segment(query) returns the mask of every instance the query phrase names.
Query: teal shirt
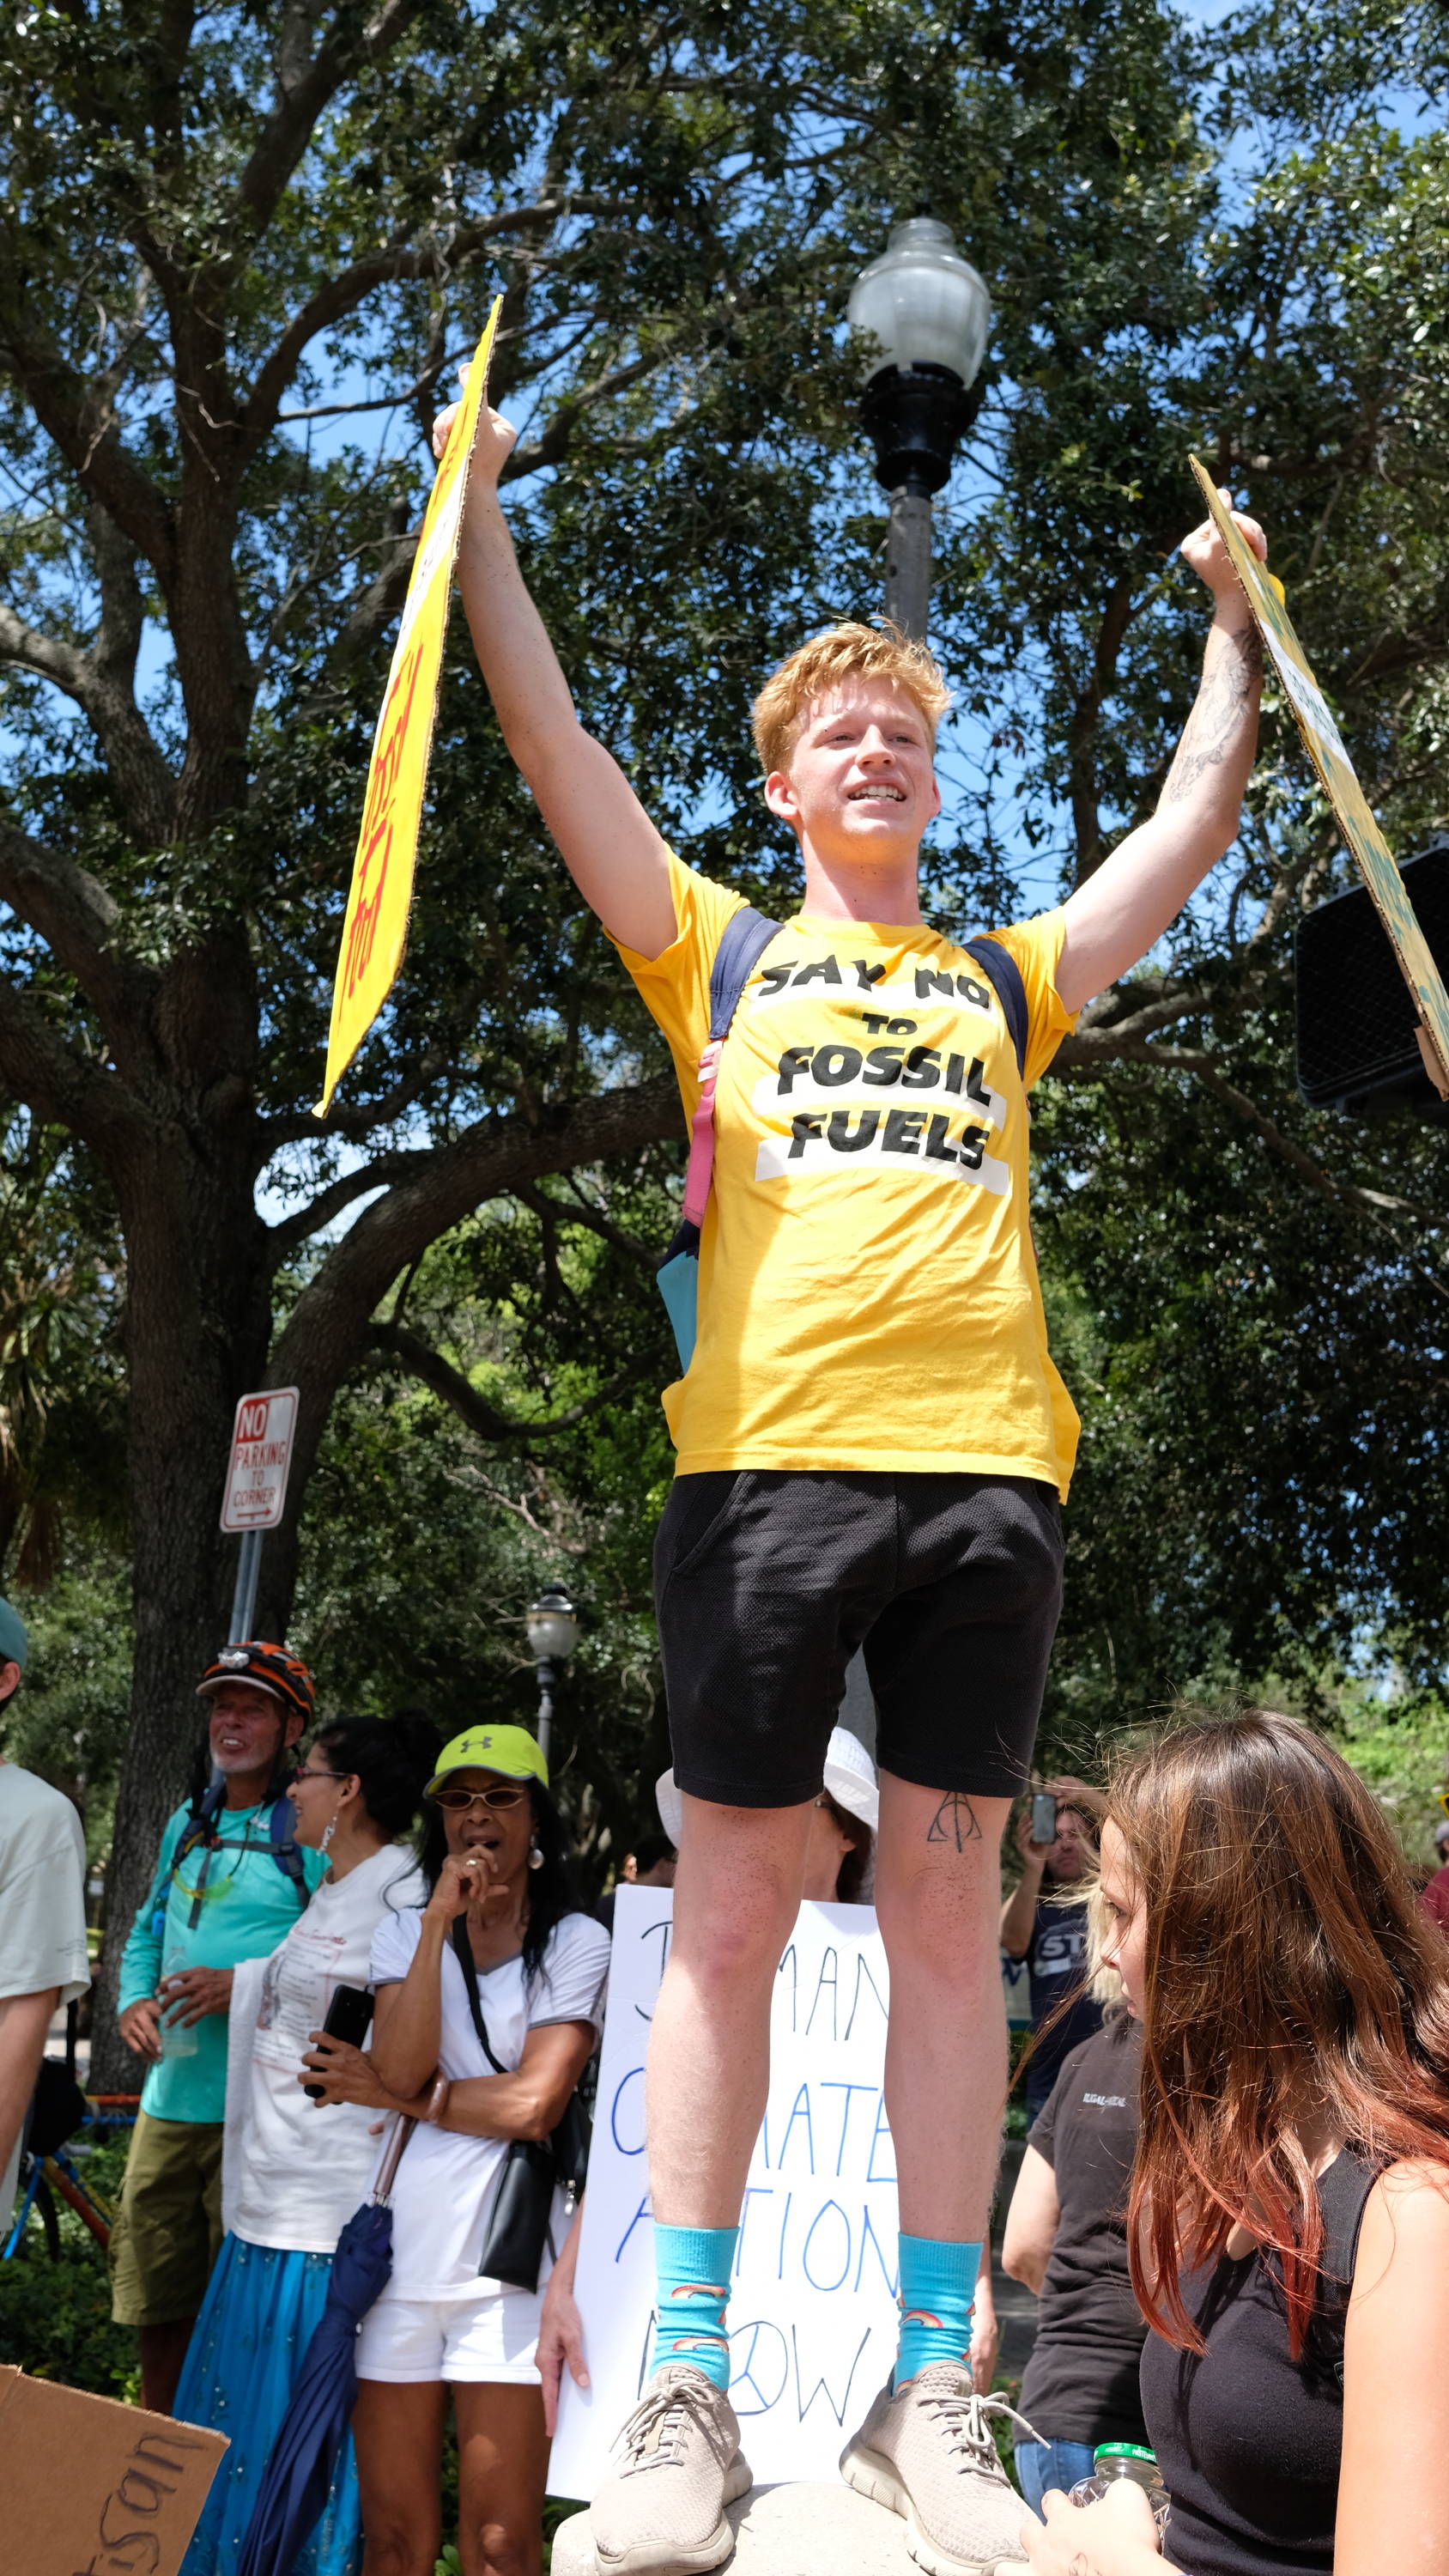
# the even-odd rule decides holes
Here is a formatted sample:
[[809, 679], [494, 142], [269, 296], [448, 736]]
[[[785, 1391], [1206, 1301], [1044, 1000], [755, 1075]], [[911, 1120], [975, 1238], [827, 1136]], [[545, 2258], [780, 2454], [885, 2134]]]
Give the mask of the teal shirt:
[[[167, 1892], [164, 1930], [153, 1925], [174, 1852], [190, 1819], [190, 1807], [182, 1806], [167, 1821], [153, 1885], [136, 1917], [121, 1960], [118, 2010], [155, 1994], [165, 1961], [168, 1966], [223, 1968], [270, 1954], [299, 1918], [298, 1888], [277, 1864], [269, 1838], [269, 1808], [221, 1809], [215, 1822], [224, 1846], [208, 1852], [203, 1845], [192, 1847]], [[195, 2024], [196, 2053], [152, 2063], [145, 2078], [141, 2105], [150, 2116], [180, 2122], [221, 2122], [225, 2104], [228, 2016], [216, 2013]], [[303, 1848], [300, 1855], [308, 1894], [328, 1867], [323, 1853]]]

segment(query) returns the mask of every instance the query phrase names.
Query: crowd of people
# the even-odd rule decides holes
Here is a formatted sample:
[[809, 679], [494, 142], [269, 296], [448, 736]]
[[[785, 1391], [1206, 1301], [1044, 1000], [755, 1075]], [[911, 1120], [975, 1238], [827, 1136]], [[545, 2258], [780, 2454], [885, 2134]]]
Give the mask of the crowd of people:
[[[1039, 2298], [1034, 2345], [1012, 2418], [1018, 2485], [1031, 2514], [989, 2562], [1069, 2576], [1261, 2576], [1290, 2567], [1348, 2576], [1437, 2565], [1436, 2429], [1446, 2343], [1437, 2288], [1449, 2263], [1449, 1949], [1369, 1791], [1329, 1745], [1292, 1717], [1252, 1710], [1179, 1722], [1097, 1788], [1063, 1776], [1022, 1807], [1019, 1880], [1001, 1916], [1003, 1950], [1040, 1944], [1040, 1916], [1057, 1908], [1074, 1972], [1050, 1940], [1028, 2060], [1050, 2066], [1005, 2217], [1002, 2266]], [[315, 1721], [307, 1668], [276, 1646], [248, 1640], [205, 1673], [207, 1786], [167, 1824], [154, 1881], [126, 1945], [125, 2027], [149, 2065], [113, 2250], [115, 2314], [138, 2328], [149, 2401], [231, 2437], [185, 2563], [185, 2576], [229, 2576], [238, 2563], [272, 2443], [284, 2424], [340, 2234], [398, 2133], [392, 2273], [361, 2324], [353, 2424], [294, 2576], [430, 2576], [440, 2547], [439, 2456], [449, 2393], [457, 2422], [460, 2553], [467, 2576], [510, 2576], [538, 2565], [540, 2516], [562, 2371], [588, 2382], [574, 2280], [581, 2212], [552, 2181], [531, 2255], [498, 2245], [504, 2176], [517, 2145], [558, 2133], [600, 2034], [609, 1935], [572, 1897], [566, 1834], [535, 1739], [513, 1725], [475, 1726], [444, 1746], [419, 1712]], [[8, 1763], [0, 1768], [0, 2142], [12, 2169], [23, 2122], [12, 2111], [57, 2006], [86, 1983], [78, 1824], [69, 1802]], [[864, 1746], [839, 1728], [808, 1820], [801, 1897], [859, 1903], [875, 1866], [880, 1789]], [[639, 1836], [628, 1883], [663, 1884], [683, 1819], [670, 1771], [658, 1781], [659, 1837]], [[1102, 2461], [1154, 2463], [1167, 2501], [1165, 2533], [1132, 2476], [1079, 2501]], [[13, 1695], [27, 1659], [24, 1626], [0, 1601], [0, 1693]], [[971, 2364], [984, 2394], [995, 2356], [987, 2269]], [[362, 2001], [350, 2038], [335, 2023], [339, 1996]]]

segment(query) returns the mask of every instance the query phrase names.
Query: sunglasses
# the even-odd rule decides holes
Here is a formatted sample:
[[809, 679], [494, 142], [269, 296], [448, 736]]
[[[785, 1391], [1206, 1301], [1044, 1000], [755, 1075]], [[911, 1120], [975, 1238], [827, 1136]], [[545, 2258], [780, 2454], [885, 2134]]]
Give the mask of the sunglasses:
[[496, 1813], [508, 1812], [526, 1799], [527, 1793], [523, 1788], [496, 1786], [481, 1792], [446, 1788], [432, 1792], [432, 1803], [443, 1810], [456, 1814], [465, 1814], [476, 1804]]
[[300, 1764], [286, 1775], [286, 1786], [289, 1790], [302, 1781], [323, 1777], [339, 1780], [351, 1778], [353, 1774], [349, 1772], [345, 1773], [335, 1769]]

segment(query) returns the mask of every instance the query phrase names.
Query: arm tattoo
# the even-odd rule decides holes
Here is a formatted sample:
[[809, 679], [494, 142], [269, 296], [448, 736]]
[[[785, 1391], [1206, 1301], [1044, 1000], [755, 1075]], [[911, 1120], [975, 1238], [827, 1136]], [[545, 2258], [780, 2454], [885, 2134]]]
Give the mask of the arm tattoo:
[[1251, 720], [1262, 675], [1261, 643], [1255, 626], [1231, 636], [1211, 673], [1204, 678], [1168, 774], [1160, 802], [1165, 805], [1185, 800], [1208, 770], [1219, 765], [1236, 746], [1246, 721]]
[[968, 1844], [982, 1840], [981, 1829], [969, 1799], [958, 1793], [948, 1793], [942, 1800], [928, 1828], [926, 1839], [928, 1843], [951, 1843], [959, 1854]]

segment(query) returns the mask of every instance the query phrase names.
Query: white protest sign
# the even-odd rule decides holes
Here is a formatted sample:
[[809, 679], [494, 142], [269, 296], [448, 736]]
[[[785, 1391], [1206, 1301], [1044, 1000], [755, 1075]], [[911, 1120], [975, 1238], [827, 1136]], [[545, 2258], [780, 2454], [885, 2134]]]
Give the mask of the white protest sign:
[[244, 1395], [239, 1402], [235, 1418], [221, 1516], [221, 1530], [233, 1534], [276, 1527], [282, 1521], [298, 1403], [298, 1389], [292, 1387]]
[[[897, 2333], [897, 2200], [894, 2156], [882, 2098], [888, 1986], [883, 1948], [871, 1908], [806, 1903], [776, 1975], [772, 2012], [772, 2066], [767, 2111], [748, 2177], [730, 2304], [732, 2398], [756, 2484], [835, 2478], [839, 2453], [894, 2364]], [[671, 1891], [620, 1886], [616, 1897], [611, 1971], [576, 2286], [591, 2386], [582, 2392], [566, 2377], [549, 2470], [550, 2493], [588, 2499], [601, 2480], [620, 2426], [641, 2393], [650, 2357], [654, 2292], [653, 2238], [644, 2143], [644, 2059], [673, 1920]]]

